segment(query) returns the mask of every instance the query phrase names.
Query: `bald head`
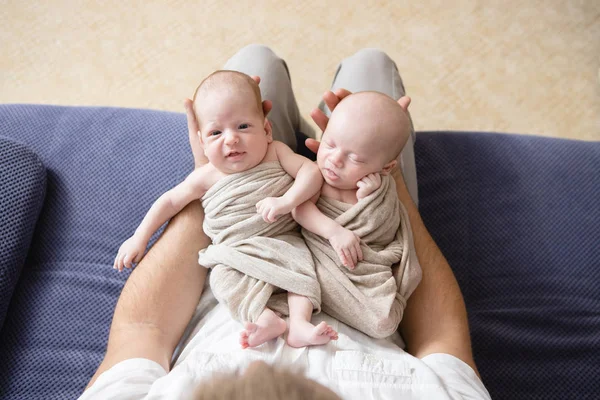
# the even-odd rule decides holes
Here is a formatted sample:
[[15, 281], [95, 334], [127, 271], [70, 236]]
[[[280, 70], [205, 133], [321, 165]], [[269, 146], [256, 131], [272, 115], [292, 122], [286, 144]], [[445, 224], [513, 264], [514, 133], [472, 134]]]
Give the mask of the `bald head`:
[[336, 128], [351, 131], [360, 136], [355, 139], [361, 142], [365, 139], [390, 161], [397, 158], [407, 141], [410, 134], [411, 124], [408, 115], [396, 101], [384, 94], [377, 92], [357, 92], [346, 97], [334, 108], [329, 124]]
[[249, 76], [241, 72], [225, 70], [218, 70], [211, 74], [202, 81], [195, 91], [193, 98], [193, 107], [198, 119], [198, 112], [203, 102], [213, 91], [228, 91], [244, 96], [253, 96], [256, 102], [258, 111], [264, 116], [262, 106], [262, 100], [260, 90], [258, 84]]

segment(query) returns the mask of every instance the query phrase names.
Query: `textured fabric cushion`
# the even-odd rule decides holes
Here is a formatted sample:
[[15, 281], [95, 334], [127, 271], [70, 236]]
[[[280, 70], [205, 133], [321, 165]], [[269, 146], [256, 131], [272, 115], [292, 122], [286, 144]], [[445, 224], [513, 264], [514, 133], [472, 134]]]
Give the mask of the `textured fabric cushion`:
[[33, 398], [56, 399], [75, 398], [82, 391], [102, 359], [116, 300], [129, 273], [116, 273], [111, 266], [119, 245], [133, 232], [153, 202], [161, 194], [183, 179], [194, 168], [188, 141], [185, 115], [158, 111], [110, 108], [66, 107], [26, 105], [0, 105], [0, 135], [16, 138], [25, 143], [39, 155], [48, 170], [47, 195], [20, 284], [14, 295], [0, 339], [0, 358], [9, 368], [0, 368], [0, 393], [11, 399]]
[[45, 193], [46, 177], [45, 169], [38, 157], [24, 145], [0, 136], [0, 211], [0, 275], [0, 329], [2, 328], [11, 297], [25, 261], [38, 216], [42, 207]]
[[455, 272], [467, 305], [476, 364], [493, 399], [596, 399], [600, 390], [600, 265], [600, 173], [600, 143], [496, 134], [420, 133], [417, 140], [416, 153], [421, 213], [425, 223]]
[[[422, 216], [455, 270], [468, 306], [476, 360], [493, 399], [568, 398], [588, 398], [598, 384], [591, 378], [599, 375], [598, 340], [600, 333], [598, 289], [598, 197], [599, 144], [493, 134], [421, 133], [416, 146]], [[0, 135], [16, 138], [35, 151], [47, 168], [47, 194], [21, 278], [12, 299], [0, 337], [0, 358], [6, 367], [0, 368], [0, 397], [11, 399], [33, 398], [56, 399], [77, 398], [102, 359], [115, 302], [128, 275], [115, 273], [110, 266], [119, 244], [131, 234], [155, 198], [185, 177], [192, 167], [184, 115], [146, 110], [10, 105], [0, 106]]]

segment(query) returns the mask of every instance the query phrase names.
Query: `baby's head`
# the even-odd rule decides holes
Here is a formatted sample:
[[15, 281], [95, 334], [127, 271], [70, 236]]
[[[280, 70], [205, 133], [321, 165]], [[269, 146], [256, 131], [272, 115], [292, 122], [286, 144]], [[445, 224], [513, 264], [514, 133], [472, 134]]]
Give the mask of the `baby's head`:
[[199, 134], [204, 152], [211, 164], [224, 173], [233, 173], [247, 170], [259, 164], [267, 153], [268, 144], [272, 142], [272, 134], [270, 126], [263, 112], [261, 94], [257, 83], [247, 75], [236, 71], [217, 71], [203, 80], [196, 90], [193, 99], [194, 112], [199, 125]]
[[339, 103], [334, 110], [322, 138], [317, 155], [317, 162], [326, 182], [330, 185], [339, 189], [356, 189], [356, 183], [364, 177], [372, 173], [388, 174], [396, 164], [399, 155], [410, 135], [411, 123], [407, 114], [398, 103], [388, 96], [377, 92], [359, 92], [348, 96]]

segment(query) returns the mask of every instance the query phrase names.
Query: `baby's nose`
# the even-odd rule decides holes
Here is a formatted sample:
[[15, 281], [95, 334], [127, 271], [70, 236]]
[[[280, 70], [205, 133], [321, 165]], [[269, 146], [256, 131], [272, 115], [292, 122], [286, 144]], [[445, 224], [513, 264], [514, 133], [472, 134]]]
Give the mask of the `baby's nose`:
[[342, 157], [340, 153], [338, 152], [334, 152], [329, 158], [329, 160], [334, 166], [339, 167], [342, 165]]
[[237, 143], [239, 140], [239, 136], [234, 132], [230, 131], [225, 133], [225, 143], [228, 144], [228, 145]]

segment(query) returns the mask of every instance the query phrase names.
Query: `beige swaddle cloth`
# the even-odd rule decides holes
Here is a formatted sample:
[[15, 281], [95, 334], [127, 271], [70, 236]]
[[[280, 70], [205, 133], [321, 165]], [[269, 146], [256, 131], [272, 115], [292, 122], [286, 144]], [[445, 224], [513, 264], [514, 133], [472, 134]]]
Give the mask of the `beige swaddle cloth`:
[[[375, 192], [353, 205], [324, 197], [320, 198], [316, 205], [322, 212], [359, 236], [364, 259], [351, 271], [342, 264], [329, 241], [303, 228], [302, 233], [314, 258], [317, 275], [321, 288], [322, 310], [343, 322], [375, 338], [382, 338], [391, 335], [397, 328], [402, 318], [407, 299], [421, 280], [421, 269], [415, 254], [413, 239], [407, 212], [398, 199], [394, 180], [389, 176], [382, 176], [382, 184]], [[399, 267], [392, 272], [392, 265], [399, 263]]]
[[310, 299], [316, 312], [320, 312], [320, 288], [316, 278], [313, 259], [299, 231], [298, 225], [289, 214], [280, 216], [276, 222], [266, 223], [256, 209], [257, 202], [268, 197], [278, 197], [286, 193], [293, 183], [293, 179], [281, 166], [279, 162], [266, 162], [246, 171], [230, 175], [218, 181], [202, 198], [205, 215], [203, 228], [214, 244], [199, 252], [199, 264], [212, 270], [210, 274], [210, 286], [216, 298], [228, 307], [233, 317], [241, 321], [255, 321], [266, 306], [283, 314], [288, 314], [286, 291], [305, 296]]

